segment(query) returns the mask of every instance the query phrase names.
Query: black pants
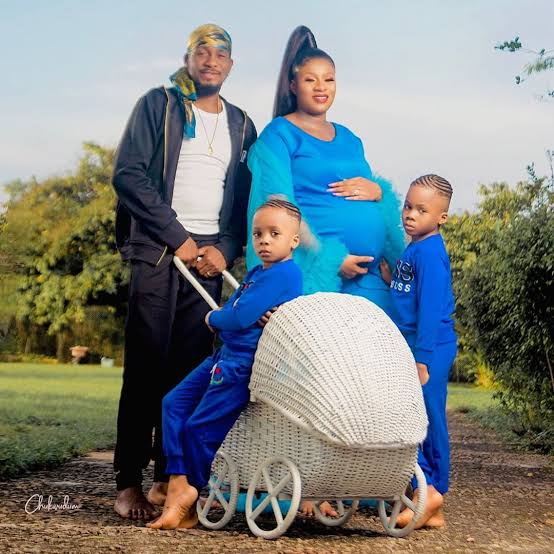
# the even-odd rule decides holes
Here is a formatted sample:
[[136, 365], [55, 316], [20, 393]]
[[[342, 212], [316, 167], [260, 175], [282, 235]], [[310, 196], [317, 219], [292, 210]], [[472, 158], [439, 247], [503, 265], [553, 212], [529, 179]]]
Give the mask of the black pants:
[[[204, 318], [210, 307], [174, 266], [171, 255], [166, 255], [157, 267], [142, 261], [132, 261], [129, 295], [129, 305], [125, 333], [125, 353], [123, 379], [117, 423], [117, 438], [114, 460], [117, 490], [142, 484], [142, 472], [152, 458], [154, 462], [154, 481], [167, 481], [169, 477], [165, 473], [165, 460], [162, 449], [161, 404], [162, 397], [183, 379], [193, 369], [213, 352], [214, 336], [204, 323]], [[200, 282], [212, 297], [219, 303], [221, 295], [222, 277], [202, 278], [193, 271]], [[197, 238], [197, 245], [202, 246], [214, 241]]]

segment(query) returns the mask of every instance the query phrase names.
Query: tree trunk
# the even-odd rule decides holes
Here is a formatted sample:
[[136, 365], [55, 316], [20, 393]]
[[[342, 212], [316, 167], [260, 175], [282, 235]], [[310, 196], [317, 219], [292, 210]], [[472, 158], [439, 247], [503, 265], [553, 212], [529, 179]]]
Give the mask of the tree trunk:
[[32, 336], [31, 334], [27, 334], [25, 339], [24, 354], [28, 355], [32, 353]]
[[65, 362], [67, 355], [65, 351], [66, 349], [66, 332], [61, 331], [56, 334], [56, 357], [59, 362]]

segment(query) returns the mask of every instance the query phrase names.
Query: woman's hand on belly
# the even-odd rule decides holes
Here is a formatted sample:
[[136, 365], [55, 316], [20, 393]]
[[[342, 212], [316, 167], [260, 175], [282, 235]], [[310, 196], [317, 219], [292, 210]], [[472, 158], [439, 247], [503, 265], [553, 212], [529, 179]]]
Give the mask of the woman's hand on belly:
[[351, 178], [329, 184], [328, 189], [333, 195], [343, 197], [347, 200], [370, 201], [380, 201], [382, 198], [382, 189], [378, 184], [364, 177], [355, 177]]
[[347, 279], [352, 279], [360, 275], [366, 274], [368, 271], [368, 267], [361, 267], [360, 264], [373, 262], [374, 258], [371, 256], [364, 256], [348, 255], [344, 260], [340, 268], [339, 272], [341, 276]]

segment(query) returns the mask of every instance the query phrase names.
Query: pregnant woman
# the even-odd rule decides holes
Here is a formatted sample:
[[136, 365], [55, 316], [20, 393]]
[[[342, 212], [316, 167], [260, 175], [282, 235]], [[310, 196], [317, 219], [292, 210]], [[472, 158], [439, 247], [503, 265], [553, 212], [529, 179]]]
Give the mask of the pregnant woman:
[[[403, 249], [403, 235], [400, 225], [399, 203], [389, 182], [373, 174], [365, 158], [362, 143], [347, 127], [327, 121], [327, 112], [334, 102], [336, 87], [334, 62], [328, 54], [317, 48], [315, 38], [308, 28], [300, 26], [291, 34], [285, 53], [280, 74], [274, 108], [274, 118], [265, 129], [249, 153], [248, 163], [253, 175], [253, 180], [249, 204], [249, 226], [256, 209], [272, 195], [282, 195], [300, 207], [308, 228], [304, 234], [302, 247], [296, 250], [295, 260], [303, 270], [305, 294], [321, 291], [343, 292], [367, 297], [387, 312], [389, 307], [388, 288], [381, 275], [382, 259], [392, 267]], [[258, 263], [250, 244], [247, 253], [247, 266], [252, 267]]]
[[[307, 225], [303, 233], [301, 246], [295, 250], [294, 259], [303, 271], [304, 294], [322, 291], [348, 293], [365, 297], [388, 313], [389, 309], [389, 289], [381, 274], [394, 266], [404, 247], [399, 204], [389, 182], [375, 175], [366, 161], [361, 140], [347, 128], [327, 120], [327, 113], [334, 101], [336, 88], [335, 65], [331, 57], [318, 48], [314, 36], [308, 28], [301, 26], [292, 33], [283, 58], [274, 106], [274, 118], [264, 130], [248, 154], [248, 164], [253, 177], [249, 203], [248, 223], [250, 231], [254, 212], [272, 195], [283, 196], [298, 206]], [[251, 270], [258, 262], [250, 243], [247, 248], [247, 267]], [[338, 515], [326, 501], [319, 508], [327, 516]], [[306, 514], [314, 513], [311, 502], [303, 502], [301, 510]]]

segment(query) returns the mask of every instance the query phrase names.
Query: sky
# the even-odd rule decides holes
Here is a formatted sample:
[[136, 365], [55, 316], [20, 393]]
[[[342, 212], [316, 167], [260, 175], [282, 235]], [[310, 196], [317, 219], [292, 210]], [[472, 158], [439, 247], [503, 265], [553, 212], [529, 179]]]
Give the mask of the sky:
[[390, 179], [402, 195], [412, 179], [424, 173], [438, 173], [450, 180], [455, 190], [451, 208], [456, 212], [475, 207], [479, 185], [502, 180], [512, 184], [526, 177], [526, 165], [534, 161], [539, 175], [547, 172], [545, 150], [554, 148], [554, 102], [542, 102], [538, 97], [547, 87], [554, 88], [554, 71], [516, 86], [514, 77], [532, 57], [495, 51], [495, 44], [519, 36], [526, 47], [554, 49], [554, 1], [548, 0], [311, 0], [190, 2], [182, 0], [0, 0], [0, 182], [66, 173], [76, 167], [84, 140], [115, 148], [134, 104], [147, 89], [169, 83], [168, 76], [181, 65], [188, 33], [201, 23], [214, 22], [226, 28], [233, 38], [234, 68], [221, 93], [250, 114], [260, 132], [269, 121], [279, 66], [288, 35], [300, 23], [311, 27], [321, 47], [334, 58], [337, 69], [337, 96], [328, 118], [351, 128], [363, 141], [367, 158], [373, 170]]

